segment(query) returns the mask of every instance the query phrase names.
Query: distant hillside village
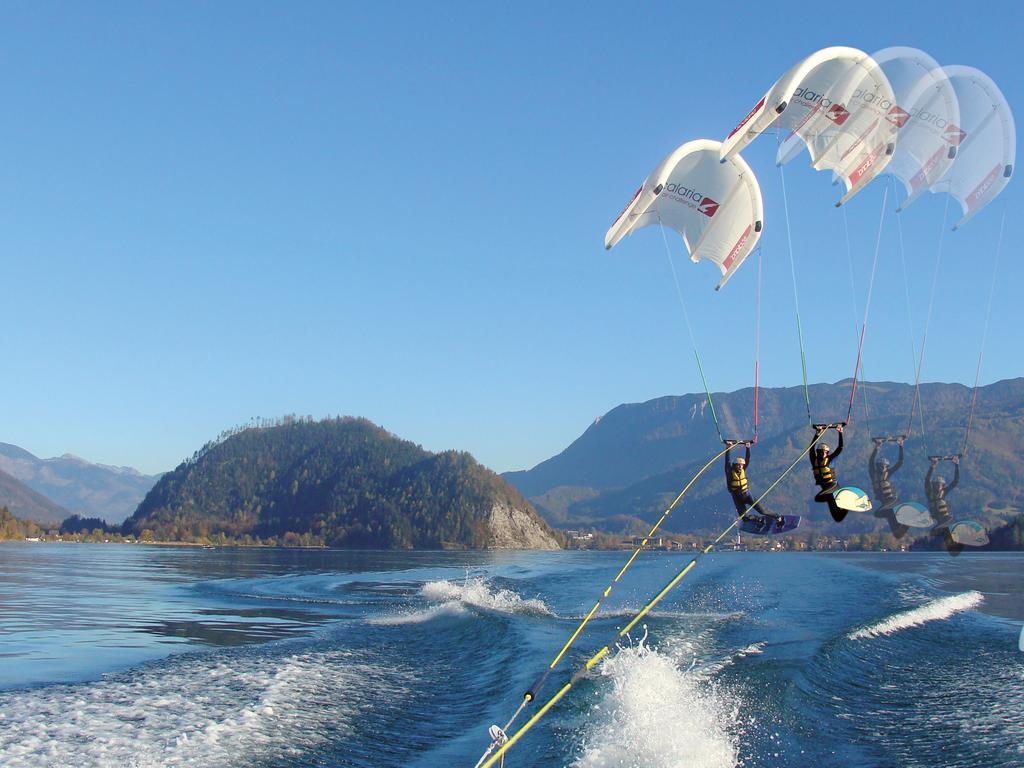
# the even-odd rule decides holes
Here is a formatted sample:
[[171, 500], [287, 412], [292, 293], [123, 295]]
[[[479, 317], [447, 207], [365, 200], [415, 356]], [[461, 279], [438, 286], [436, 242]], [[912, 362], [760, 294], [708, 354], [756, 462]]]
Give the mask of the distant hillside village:
[[[262, 538], [249, 536], [230, 537], [222, 533], [193, 538], [187, 541], [158, 539], [153, 530], [144, 530], [138, 535], [123, 532], [120, 526], [109, 526], [101, 520], [73, 517], [54, 527], [41, 527], [33, 522], [16, 519], [6, 508], [0, 508], [0, 541], [154, 544], [170, 544], [215, 547], [244, 546], [267, 547], [325, 547], [324, 542], [309, 535], [290, 534]], [[907, 551], [930, 548], [913, 539], [898, 540], [890, 534], [856, 534], [828, 536], [816, 533], [802, 534], [798, 531], [783, 537], [763, 537], [741, 534], [719, 543], [714, 551]], [[704, 537], [678, 534], [651, 537], [646, 543], [643, 536], [624, 537], [593, 530], [570, 529], [555, 532], [566, 549], [581, 550], [631, 550], [641, 547], [646, 550], [672, 552], [698, 552], [710, 541]]]
[[[920, 544], [914, 547], [916, 540], [908, 537], [898, 539], [890, 534], [870, 534], [824, 535], [819, 533], [802, 533], [798, 531], [782, 536], [769, 538], [743, 534], [738, 534], [716, 545], [715, 551], [906, 551], [923, 548]], [[623, 537], [594, 530], [588, 531], [571, 529], [562, 531], [566, 548], [577, 550], [632, 550], [642, 546], [646, 550], [669, 551], [700, 551], [709, 541], [704, 537], [676, 534], [651, 537], [648, 541], [642, 536]]]

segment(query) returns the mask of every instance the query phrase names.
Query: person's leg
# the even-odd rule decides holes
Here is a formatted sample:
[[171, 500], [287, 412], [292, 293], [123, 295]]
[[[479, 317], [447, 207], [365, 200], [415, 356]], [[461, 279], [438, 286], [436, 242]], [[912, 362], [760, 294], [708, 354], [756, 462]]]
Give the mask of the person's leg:
[[755, 505], [755, 500], [748, 492], [749, 504], [761, 515], [767, 517], [773, 517], [765, 508], [759, 500]]
[[731, 496], [738, 516], [742, 517], [747, 510], [747, 502], [742, 493], [732, 493]]
[[833, 492], [836, 487], [834, 484], [826, 489], [824, 489], [815, 496], [815, 501], [826, 503], [832, 517], [835, 522], [840, 522], [847, 516], [847, 510], [841, 509], [836, 503]]
[[874, 511], [874, 516], [878, 519], [885, 519], [893, 536], [898, 539], [902, 538], [908, 530], [908, 527], [899, 523], [892, 508], [885, 506]]
[[963, 550], [964, 546], [953, 539], [949, 527], [944, 525], [941, 528], [935, 529], [935, 533], [942, 536], [944, 546], [949, 554], [954, 557], [960, 554]]
[[833, 487], [829, 486], [821, 490], [815, 495], [814, 500], [819, 503], [827, 503], [832, 495], [832, 491]]

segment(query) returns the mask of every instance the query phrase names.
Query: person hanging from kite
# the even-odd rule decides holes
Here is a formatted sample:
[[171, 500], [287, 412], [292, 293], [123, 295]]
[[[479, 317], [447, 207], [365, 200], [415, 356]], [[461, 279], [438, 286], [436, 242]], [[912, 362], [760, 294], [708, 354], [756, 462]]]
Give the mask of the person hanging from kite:
[[[924, 482], [929, 511], [935, 523], [936, 529], [948, 526], [952, 518], [946, 497], [948, 493], [955, 489], [959, 482], [960, 476], [960, 455], [954, 455], [949, 457], [929, 456], [930, 465]], [[933, 477], [935, 470], [942, 459], [949, 459], [954, 465], [954, 480], [947, 486], [944, 478], [940, 476]]]
[[[874, 437], [873, 441], [875, 446], [869, 460], [869, 472], [874, 494], [880, 505], [878, 512], [891, 509], [898, 503], [899, 497], [891, 478], [902, 467], [904, 460], [904, 447], [905, 437], [900, 436], [895, 438]], [[893, 440], [898, 445], [899, 451], [895, 465], [891, 464], [888, 458], [884, 457], [879, 458], [880, 451], [884, 443]]]
[[[869, 459], [869, 473], [875, 498], [880, 505], [875, 511], [875, 517], [886, 520], [893, 535], [899, 540], [910, 529], [897, 518], [896, 509], [899, 504], [899, 496], [891, 477], [903, 466], [905, 435], [895, 437], [875, 437], [871, 439], [875, 446]], [[899, 451], [896, 463], [892, 465], [887, 457], [879, 457], [882, 446], [887, 442], [896, 442], [899, 447]]]
[[[830, 447], [819, 439], [816, 443], [808, 452], [815, 482], [821, 490], [814, 497], [815, 502], [826, 503], [833, 518], [837, 522], [841, 522], [845, 517], [848, 511], [841, 508], [836, 503], [835, 492], [839, 487], [835, 472], [832, 463], [841, 454], [844, 445], [843, 438], [843, 424], [833, 425], [838, 434], [838, 445], [834, 453], [830, 453]], [[820, 438], [827, 430], [830, 425], [819, 424], [814, 426], [816, 438]]]
[[[773, 520], [777, 526], [782, 527], [786, 521], [780, 516], [774, 515], [767, 511], [760, 502], [756, 502], [749, 490], [749, 482], [746, 475], [746, 468], [750, 463], [751, 454], [750, 449], [751, 441], [726, 440], [727, 449], [725, 455], [725, 471], [727, 487], [737, 511], [737, 515], [748, 521], [766, 525]], [[731, 448], [740, 444], [745, 446], [745, 456], [731, 459]], [[747, 514], [750, 509], [754, 509], [760, 517], [753, 515]]]
[[[950, 555], [957, 556], [965, 546], [953, 536], [951, 528], [952, 517], [946, 495], [958, 485], [960, 478], [960, 454], [950, 456], [929, 456], [930, 465], [924, 481], [929, 513], [932, 517], [934, 524], [931, 535], [942, 537], [944, 546]], [[942, 476], [933, 476], [939, 462], [945, 460], [950, 460], [954, 465], [954, 480], [948, 485]]]

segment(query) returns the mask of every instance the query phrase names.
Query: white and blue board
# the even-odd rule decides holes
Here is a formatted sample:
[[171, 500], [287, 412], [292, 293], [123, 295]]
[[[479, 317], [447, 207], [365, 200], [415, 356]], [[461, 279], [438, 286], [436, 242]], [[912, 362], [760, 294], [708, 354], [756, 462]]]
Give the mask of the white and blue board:
[[836, 505], [841, 509], [853, 512], [866, 512], [872, 510], [872, 504], [870, 499], [865, 491], [855, 486], [846, 486], [838, 489], [833, 493]]
[[894, 514], [897, 522], [909, 528], [930, 528], [933, 524], [932, 518], [926, 507], [920, 503], [912, 502], [906, 502], [897, 505], [894, 509]]
[[984, 546], [990, 542], [985, 528], [977, 522], [969, 520], [964, 520], [956, 523], [950, 527], [949, 532], [950, 538], [956, 543], [964, 546], [979, 547]]

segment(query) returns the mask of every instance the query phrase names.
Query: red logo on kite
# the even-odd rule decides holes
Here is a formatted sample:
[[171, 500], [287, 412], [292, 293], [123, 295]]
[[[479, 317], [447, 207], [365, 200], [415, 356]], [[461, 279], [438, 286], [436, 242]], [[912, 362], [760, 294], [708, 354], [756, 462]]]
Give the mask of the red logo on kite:
[[709, 217], [713, 217], [718, 209], [720, 204], [709, 197], [704, 197], [697, 208], [698, 211]]
[[636, 191], [630, 200], [622, 211], [619, 215], [615, 220], [616, 223], [628, 211], [630, 207], [640, 195], [644, 189], [644, 185], [641, 185]]
[[746, 125], [750, 120], [761, 108], [765, 104], [766, 98], [765, 95], [757, 104], [730, 133], [726, 139], [730, 138]]
[[826, 117], [837, 125], [841, 125], [849, 118], [850, 112], [837, 102], [830, 107], [826, 113]]
[[943, 138], [949, 143], [954, 146], [957, 146], [963, 142], [967, 137], [967, 133], [959, 128], [957, 125], [951, 123], [943, 130]]
[[900, 129], [910, 118], [910, 114], [897, 105], [894, 105], [887, 114], [886, 119]]

